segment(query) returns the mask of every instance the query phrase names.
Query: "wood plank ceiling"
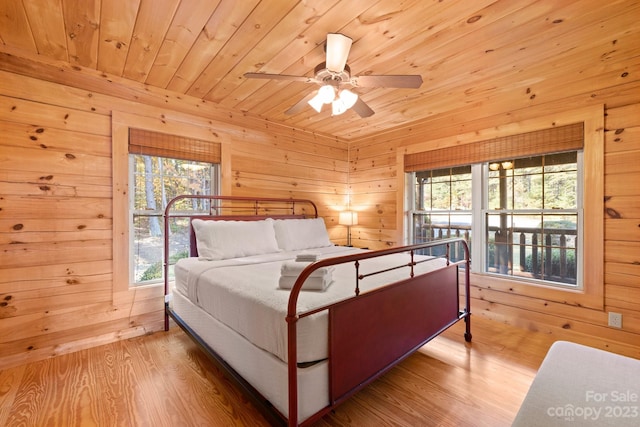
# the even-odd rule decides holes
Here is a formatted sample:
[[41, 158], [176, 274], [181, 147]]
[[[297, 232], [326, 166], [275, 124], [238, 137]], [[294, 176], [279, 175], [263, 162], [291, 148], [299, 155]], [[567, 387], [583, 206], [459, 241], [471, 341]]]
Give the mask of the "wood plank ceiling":
[[[350, 140], [421, 122], [433, 116], [506, 102], [514, 109], [526, 107], [541, 92], [547, 101], [554, 100], [554, 91], [566, 94], [581, 81], [629, 73], [629, 58], [640, 58], [640, 1], [550, 0], [531, 1], [517, 0], [305, 0], [0, 0], [0, 40], [4, 48], [88, 68], [218, 104], [223, 107], [309, 130]], [[292, 116], [284, 112], [318, 86], [306, 83], [243, 78], [245, 72], [279, 73], [312, 77], [314, 67], [325, 60], [324, 43], [328, 32], [339, 32], [354, 39], [348, 60], [353, 75], [388, 74], [420, 74], [424, 81], [420, 89], [358, 88], [353, 89], [376, 113], [365, 120], [352, 111], [332, 118], [329, 107], [319, 114], [309, 107]]]

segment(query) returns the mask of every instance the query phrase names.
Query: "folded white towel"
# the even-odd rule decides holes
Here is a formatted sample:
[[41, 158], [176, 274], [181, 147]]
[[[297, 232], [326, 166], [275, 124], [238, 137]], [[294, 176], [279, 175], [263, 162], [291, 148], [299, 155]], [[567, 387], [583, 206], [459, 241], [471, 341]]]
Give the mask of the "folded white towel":
[[[326, 290], [326, 289], [332, 281], [332, 279], [329, 275], [324, 277], [310, 277], [306, 279], [301, 289], [303, 290], [322, 291]], [[279, 280], [279, 287], [282, 289], [292, 289], [298, 277], [288, 276], [281, 276]]]
[[320, 254], [315, 252], [300, 252], [296, 257], [296, 261], [301, 262], [314, 262], [318, 259]]
[[[286, 261], [282, 263], [281, 272], [281, 276], [287, 276], [298, 277], [303, 270], [312, 263], [308, 262]], [[309, 277], [324, 277], [331, 274], [334, 269], [333, 265], [328, 267], [321, 267], [315, 270], [311, 273]]]

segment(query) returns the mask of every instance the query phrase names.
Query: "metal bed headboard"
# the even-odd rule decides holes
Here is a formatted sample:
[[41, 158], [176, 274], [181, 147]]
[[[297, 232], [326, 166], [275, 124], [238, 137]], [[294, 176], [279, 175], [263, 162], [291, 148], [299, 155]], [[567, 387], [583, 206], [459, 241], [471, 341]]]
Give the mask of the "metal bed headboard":
[[[255, 220], [267, 218], [318, 218], [318, 212], [316, 204], [308, 199], [293, 199], [258, 197], [202, 195], [190, 195], [184, 194], [175, 197], [168, 202], [163, 214], [164, 224], [164, 236], [163, 265], [165, 304], [168, 303], [167, 295], [169, 294], [169, 218], [205, 218], [211, 220]], [[199, 210], [188, 210], [178, 211], [174, 209], [178, 203], [185, 200], [198, 201], [204, 201], [207, 207], [207, 211]], [[168, 330], [168, 318], [165, 316], [165, 330]], [[194, 231], [190, 229], [190, 241]]]

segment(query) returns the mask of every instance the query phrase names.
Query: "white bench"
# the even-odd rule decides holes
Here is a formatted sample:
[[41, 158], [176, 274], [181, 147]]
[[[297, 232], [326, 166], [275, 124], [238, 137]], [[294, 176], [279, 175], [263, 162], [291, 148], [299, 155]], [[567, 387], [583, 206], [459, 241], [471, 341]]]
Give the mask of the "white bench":
[[539, 426], [549, 427], [558, 426], [616, 426], [640, 426], [640, 360], [569, 342], [559, 341], [553, 344], [545, 357], [516, 417], [512, 427]]

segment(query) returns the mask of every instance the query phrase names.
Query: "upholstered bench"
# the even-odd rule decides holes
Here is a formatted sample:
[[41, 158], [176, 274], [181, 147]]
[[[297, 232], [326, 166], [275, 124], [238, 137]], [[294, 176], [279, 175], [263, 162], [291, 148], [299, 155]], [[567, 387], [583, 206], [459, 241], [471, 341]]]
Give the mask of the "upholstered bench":
[[640, 360], [569, 342], [559, 341], [553, 344], [544, 359], [513, 423], [513, 427], [536, 426], [617, 426], [640, 426]]

